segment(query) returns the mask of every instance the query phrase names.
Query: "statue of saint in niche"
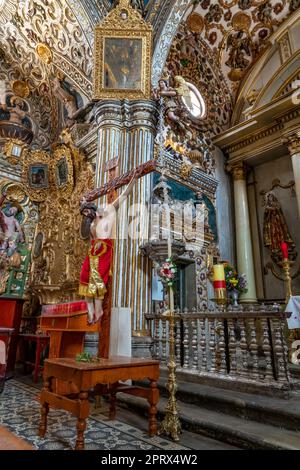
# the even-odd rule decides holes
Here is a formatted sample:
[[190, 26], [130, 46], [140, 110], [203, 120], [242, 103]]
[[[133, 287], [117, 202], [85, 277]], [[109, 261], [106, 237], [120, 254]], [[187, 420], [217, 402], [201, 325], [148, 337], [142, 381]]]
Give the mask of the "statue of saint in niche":
[[282, 210], [279, 202], [277, 198], [274, 193], [271, 191], [265, 194], [265, 204], [264, 219], [263, 230], [264, 246], [270, 249], [272, 253], [280, 252], [281, 248], [281, 243], [285, 242], [292, 248], [296, 247], [291, 236]]

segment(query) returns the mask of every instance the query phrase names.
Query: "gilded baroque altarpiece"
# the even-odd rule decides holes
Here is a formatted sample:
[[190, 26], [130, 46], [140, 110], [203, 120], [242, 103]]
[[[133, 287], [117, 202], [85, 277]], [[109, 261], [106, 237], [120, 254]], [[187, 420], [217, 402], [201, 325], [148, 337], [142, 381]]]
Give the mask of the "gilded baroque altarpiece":
[[74, 187], [68, 186], [59, 187], [59, 185], [53, 184], [46, 197], [39, 205], [40, 218], [36, 228], [31, 271], [31, 283], [33, 292], [39, 297], [40, 303], [44, 304], [61, 302], [76, 297], [79, 274], [82, 262], [87, 250], [87, 242], [80, 236], [81, 230], [81, 218], [79, 208], [80, 197], [88, 188], [92, 188], [94, 184], [94, 177], [92, 168], [85, 161], [83, 156], [71, 142], [62, 145], [60, 154], [58, 145], [53, 153], [58, 154], [58, 161], [66, 155], [66, 159], [72, 163], [72, 174], [74, 174]]

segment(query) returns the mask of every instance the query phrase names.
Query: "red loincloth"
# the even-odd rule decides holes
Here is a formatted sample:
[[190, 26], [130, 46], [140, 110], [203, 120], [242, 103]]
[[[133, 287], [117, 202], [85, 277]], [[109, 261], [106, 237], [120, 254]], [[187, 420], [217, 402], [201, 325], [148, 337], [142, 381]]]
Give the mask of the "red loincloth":
[[104, 298], [109, 277], [111, 274], [111, 267], [113, 255], [113, 242], [109, 239], [96, 239], [91, 241], [91, 247], [88, 254], [83, 263], [80, 276], [79, 294], [86, 297], [90, 297], [102, 299]]

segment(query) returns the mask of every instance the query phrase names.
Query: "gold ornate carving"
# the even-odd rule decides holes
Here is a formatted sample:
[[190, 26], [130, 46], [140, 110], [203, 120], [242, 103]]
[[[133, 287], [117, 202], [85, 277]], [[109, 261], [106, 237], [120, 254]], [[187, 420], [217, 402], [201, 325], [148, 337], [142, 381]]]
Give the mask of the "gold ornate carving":
[[63, 144], [57, 146], [54, 151], [52, 160], [51, 169], [51, 175], [57, 189], [63, 197], [69, 197], [73, 190], [74, 184], [74, 175], [72, 155], [71, 149], [67, 145]]
[[247, 32], [249, 29], [251, 25], [251, 17], [245, 13], [239, 12], [235, 14], [232, 19], [232, 25], [235, 31], [243, 31]]
[[10, 139], [5, 143], [3, 151], [5, 156], [9, 162], [15, 165], [15, 164], [19, 164], [22, 162], [22, 158], [24, 158], [24, 156], [28, 147], [26, 143], [17, 139]]
[[44, 43], [38, 43], [36, 47], [36, 51], [38, 55], [43, 62], [47, 64], [49, 64], [52, 62], [53, 56], [52, 52], [48, 45]]
[[55, 303], [76, 298], [80, 271], [83, 259], [88, 249], [88, 242], [82, 239], [80, 235], [81, 217], [79, 209], [79, 201], [82, 194], [94, 185], [94, 176], [92, 168], [84, 162], [82, 155], [78, 152], [77, 156], [71, 151], [72, 160], [77, 159], [78, 175], [74, 189], [70, 196], [62, 198], [59, 190], [48, 194], [45, 200], [40, 205], [40, 218], [36, 230], [36, 234], [42, 234], [43, 239], [40, 248], [36, 250], [32, 266], [31, 283], [34, 293], [38, 296], [41, 303]]
[[[73, 142], [72, 136], [69, 130], [64, 130], [59, 137], [59, 142], [54, 144], [50, 153], [39, 150], [28, 152], [23, 160], [23, 170], [22, 177], [25, 189], [31, 200], [37, 202], [45, 201], [50, 194], [57, 193], [59, 198], [69, 198], [73, 190], [75, 176], [79, 174], [81, 162], [80, 152]], [[40, 171], [43, 174], [38, 177], [34, 176]]]
[[294, 134], [289, 136], [285, 136], [282, 141], [285, 146], [286, 144], [291, 155], [292, 156], [296, 154], [300, 154], [300, 130]]
[[[151, 68], [152, 46], [152, 27], [144, 21], [140, 13], [131, 7], [128, 0], [120, 0], [118, 6], [110, 12], [102, 23], [95, 28], [95, 43], [94, 54], [95, 58], [94, 71], [94, 99], [149, 99], [151, 94]], [[120, 55], [114, 58], [112, 51], [105, 59], [105, 52], [109, 46], [119, 54], [124, 54], [123, 64]], [[129, 51], [126, 47], [133, 47], [134, 54], [139, 55], [139, 57], [130, 56]], [[129, 73], [137, 73], [136, 77], [129, 77]], [[136, 65], [134, 65], [134, 61], [137, 57]], [[116, 66], [112, 71], [112, 65]], [[140, 62], [140, 72], [138, 65]], [[117, 41], [112, 42], [113, 38]], [[116, 39], [120, 40], [119, 44]]]
[[197, 13], [193, 12], [188, 17], [186, 22], [188, 27], [190, 30], [191, 31], [198, 34], [202, 32], [205, 24], [203, 17]]
[[[26, 159], [23, 159], [23, 164], [22, 179], [28, 195], [32, 201], [39, 202], [45, 200], [49, 191], [53, 186], [50, 182], [50, 164], [51, 160], [50, 155], [45, 151], [39, 150], [35, 150], [26, 153]], [[40, 176], [37, 178], [38, 172], [40, 167]]]
[[184, 179], [188, 179], [191, 175], [193, 169], [193, 165], [188, 163], [189, 162], [183, 162], [180, 169], [180, 176]]
[[22, 98], [26, 98], [28, 97], [30, 93], [30, 89], [27, 82], [20, 80], [14, 80], [11, 85], [14, 94]]

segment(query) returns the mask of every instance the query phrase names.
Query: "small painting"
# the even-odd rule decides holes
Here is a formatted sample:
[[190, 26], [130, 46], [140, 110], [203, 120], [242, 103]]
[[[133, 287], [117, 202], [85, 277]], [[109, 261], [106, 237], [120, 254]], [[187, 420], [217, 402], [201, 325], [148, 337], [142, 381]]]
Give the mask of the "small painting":
[[29, 186], [34, 189], [47, 189], [49, 186], [49, 168], [47, 164], [38, 163], [36, 164], [31, 164], [29, 167]]
[[104, 75], [103, 80], [104, 88], [108, 89], [127, 90], [140, 90], [142, 86], [142, 38], [138, 38], [134, 39], [130, 38], [110, 38], [106, 37], [104, 43]]
[[33, 255], [35, 258], [39, 256], [40, 256], [42, 250], [43, 242], [44, 237], [42, 232], [39, 232], [36, 237], [35, 240], [34, 246]]
[[58, 162], [56, 168], [56, 172], [57, 186], [60, 187], [64, 186], [68, 181], [68, 164], [66, 156], [63, 156]]

